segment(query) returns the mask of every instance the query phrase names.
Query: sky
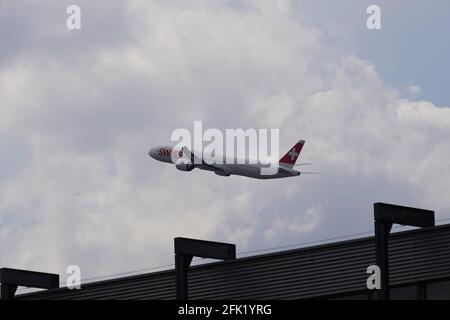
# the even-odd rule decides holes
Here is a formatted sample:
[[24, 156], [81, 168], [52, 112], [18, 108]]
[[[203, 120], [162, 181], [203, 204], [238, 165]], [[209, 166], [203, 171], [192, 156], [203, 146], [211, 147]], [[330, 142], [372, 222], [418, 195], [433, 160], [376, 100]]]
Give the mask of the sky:
[[[338, 237], [373, 230], [373, 202], [387, 202], [436, 210], [437, 220], [450, 219], [450, 143], [450, 94], [446, 87], [449, 71], [450, 43], [444, 40], [450, 26], [449, 1], [377, 1], [381, 9], [382, 30], [366, 29], [366, 7], [373, 2], [351, 0], [339, 1], [230, 0], [204, 1], [62, 1], [50, 0], [28, 1], [0, 0], [0, 260], [4, 267], [59, 273], [64, 280], [67, 265], [80, 265], [84, 279], [172, 264], [173, 260], [173, 238], [179, 236], [236, 243], [238, 254]], [[157, 162], [146, 155], [151, 146], [169, 144], [172, 131], [179, 128], [193, 129], [193, 120], [202, 120], [204, 128], [280, 128], [280, 152], [287, 150], [299, 139], [307, 140], [300, 161], [313, 163], [312, 169], [325, 173], [278, 180], [256, 180], [234, 176], [225, 178], [203, 171], [182, 172], [167, 164]], [[72, 3], [81, 7], [81, 30], [66, 29], [66, 8]]]

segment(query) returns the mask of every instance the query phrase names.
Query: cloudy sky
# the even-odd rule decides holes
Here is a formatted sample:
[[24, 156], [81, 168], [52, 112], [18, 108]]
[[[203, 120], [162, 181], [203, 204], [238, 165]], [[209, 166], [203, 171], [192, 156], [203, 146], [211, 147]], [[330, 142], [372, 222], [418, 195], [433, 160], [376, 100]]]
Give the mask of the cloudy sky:
[[[368, 1], [355, 0], [335, 1], [218, 0], [174, 1], [50, 1], [0, 0], [0, 266], [59, 273], [64, 280], [67, 265], [79, 264], [85, 279], [173, 263], [173, 237], [181, 236], [237, 243], [238, 254], [373, 230], [373, 203], [380, 201], [434, 209], [438, 219], [450, 219], [450, 91], [448, 87], [450, 46], [446, 40], [450, 26], [450, 3], [446, 1], [378, 1], [382, 11], [382, 30], [369, 31], [366, 26]], [[223, 178], [204, 171], [181, 172], [146, 156], [149, 147], [170, 142], [170, 135], [175, 128], [193, 129], [193, 120], [202, 120], [205, 128], [280, 128], [280, 148], [283, 152], [301, 138], [307, 140], [301, 161], [314, 163], [313, 169], [323, 171], [324, 175], [265, 181], [236, 177]], [[82, 30], [71, 31], [66, 28], [66, 8], [72, 3], [82, 7]]]

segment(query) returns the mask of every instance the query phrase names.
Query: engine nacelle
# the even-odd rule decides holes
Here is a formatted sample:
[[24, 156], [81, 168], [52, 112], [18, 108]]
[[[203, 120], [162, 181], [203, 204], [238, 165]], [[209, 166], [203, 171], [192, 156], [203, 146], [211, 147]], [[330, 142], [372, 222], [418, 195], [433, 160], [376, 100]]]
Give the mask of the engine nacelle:
[[221, 176], [228, 176], [226, 177], [230, 176], [230, 173], [223, 171], [215, 171], [215, 174]]
[[183, 171], [190, 171], [194, 169], [196, 167], [193, 165], [188, 163], [182, 162], [177, 162], [175, 165], [178, 170]]

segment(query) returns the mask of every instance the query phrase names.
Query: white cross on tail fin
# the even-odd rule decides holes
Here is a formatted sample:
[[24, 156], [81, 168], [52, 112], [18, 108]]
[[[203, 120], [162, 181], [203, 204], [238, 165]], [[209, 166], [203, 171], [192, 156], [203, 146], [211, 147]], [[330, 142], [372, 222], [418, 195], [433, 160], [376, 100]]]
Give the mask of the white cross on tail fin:
[[279, 163], [291, 168], [293, 167], [299, 156], [305, 142], [304, 140], [300, 140], [280, 159]]

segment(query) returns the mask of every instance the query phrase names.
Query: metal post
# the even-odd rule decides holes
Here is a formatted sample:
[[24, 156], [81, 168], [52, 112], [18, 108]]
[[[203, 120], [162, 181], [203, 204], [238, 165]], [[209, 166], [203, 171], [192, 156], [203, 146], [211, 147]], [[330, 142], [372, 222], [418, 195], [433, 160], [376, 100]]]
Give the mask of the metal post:
[[377, 298], [379, 300], [389, 300], [390, 297], [389, 292], [389, 270], [388, 247], [388, 239], [390, 231], [392, 227], [392, 223], [380, 221], [375, 221], [375, 230], [376, 252], [376, 263], [380, 269], [381, 275], [381, 290], [378, 291]]
[[178, 253], [175, 256], [175, 262], [176, 284], [176, 300], [188, 300], [188, 270], [193, 257]]
[[1, 284], [0, 287], [0, 296], [2, 300], [8, 300], [13, 299], [18, 286], [16, 285]]

